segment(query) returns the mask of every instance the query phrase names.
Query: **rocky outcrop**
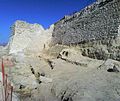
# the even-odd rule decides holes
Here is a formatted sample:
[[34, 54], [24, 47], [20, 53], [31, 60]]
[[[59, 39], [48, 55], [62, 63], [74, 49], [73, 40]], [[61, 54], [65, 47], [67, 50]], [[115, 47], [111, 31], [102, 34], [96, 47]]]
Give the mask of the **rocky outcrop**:
[[118, 0], [99, 0], [95, 3], [94, 3], [91, 5], [82, 10], [81, 11], [69, 16], [66, 16], [62, 19], [56, 23], [55, 22], [55, 27], [53, 33], [53, 43], [56, 44], [56, 43], [69, 45], [70, 44], [75, 44], [84, 43], [89, 41], [98, 40], [107, 40], [112, 37], [113, 38], [115, 38], [118, 33], [118, 27], [120, 24], [120, 1]]
[[53, 29], [54, 25], [51, 25], [50, 29], [45, 30], [41, 25], [37, 24], [30, 24], [23, 21], [16, 21], [14, 25], [12, 27], [12, 34], [9, 45], [9, 51], [10, 49], [9, 53], [11, 54], [12, 53], [24, 52], [29, 53], [37, 53], [42, 51], [43, 49], [48, 47], [49, 42], [51, 39]]
[[0, 58], [3, 56], [8, 54], [8, 46], [0, 46]]

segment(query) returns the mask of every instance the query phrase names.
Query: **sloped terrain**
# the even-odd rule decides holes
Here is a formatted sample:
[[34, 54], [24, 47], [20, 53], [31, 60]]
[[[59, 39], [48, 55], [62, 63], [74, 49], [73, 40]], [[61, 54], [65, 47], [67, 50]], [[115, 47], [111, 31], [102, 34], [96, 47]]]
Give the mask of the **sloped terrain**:
[[[119, 72], [120, 68], [120, 64], [118, 61], [112, 60], [109, 59], [105, 61], [101, 60], [93, 59], [86, 57], [82, 56], [80, 50], [77, 48], [66, 48], [68, 49], [63, 49], [60, 54], [61, 54], [61, 57], [57, 59], [50, 59], [48, 60], [52, 62], [53, 68], [51, 68], [46, 60], [47, 59], [36, 57], [24, 57], [23, 61], [19, 61], [20, 55], [17, 59], [15, 65], [9, 72], [11, 81], [13, 82], [15, 88], [14, 89], [15, 94], [16, 94], [21, 101], [28, 101], [26, 100], [33, 101], [103, 101], [119, 101], [120, 97], [119, 92], [120, 94], [120, 86], [119, 88], [120, 81], [119, 83], [120, 76]], [[35, 73], [40, 73], [40, 77], [39, 80], [41, 80], [41, 83], [38, 82], [36, 76], [32, 73], [31, 68], [33, 68]], [[115, 65], [118, 71], [113, 71], [109, 72], [108, 69], [113, 69], [114, 65]], [[68, 52], [68, 56], [62, 53], [64, 52]], [[81, 65], [72, 63], [75, 62], [82, 64]], [[19, 88], [22, 84], [23, 88]], [[69, 62], [67, 61], [65, 60], [69, 60]]]
[[36, 24], [30, 24], [23, 21], [16, 21], [12, 28], [12, 35], [9, 44], [5, 47], [0, 47], [0, 64], [2, 58], [5, 65], [5, 70], [8, 75], [8, 79], [12, 82], [13, 86], [13, 101], [120, 101], [120, 39], [120, 0], [98, 0], [98, 1], [82, 10], [70, 16], [66, 16], [46, 30], [41, 27], [43, 26]]

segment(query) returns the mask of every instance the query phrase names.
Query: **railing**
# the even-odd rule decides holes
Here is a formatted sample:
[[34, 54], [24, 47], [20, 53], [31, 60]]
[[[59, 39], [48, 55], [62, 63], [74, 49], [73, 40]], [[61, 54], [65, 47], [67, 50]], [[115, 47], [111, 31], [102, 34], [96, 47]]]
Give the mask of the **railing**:
[[12, 101], [12, 99], [13, 87], [8, 79], [8, 75], [6, 74], [5, 73], [4, 69], [3, 58], [2, 60], [2, 76], [1, 74], [2, 78], [2, 79], [0, 83], [1, 85], [0, 92], [1, 90], [0, 94], [1, 92], [0, 97], [0, 101]]

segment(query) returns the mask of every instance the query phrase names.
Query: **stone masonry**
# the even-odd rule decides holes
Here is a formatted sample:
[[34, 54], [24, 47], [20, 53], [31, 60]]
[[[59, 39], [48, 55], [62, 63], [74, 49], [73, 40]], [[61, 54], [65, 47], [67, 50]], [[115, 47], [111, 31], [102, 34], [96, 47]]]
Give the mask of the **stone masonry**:
[[120, 24], [120, 0], [98, 0], [98, 1], [87, 7], [79, 12], [75, 13], [72, 15], [65, 16], [65, 17], [56, 23], [55, 22], [55, 27], [52, 35], [53, 37], [53, 43], [56, 44], [56, 43], [61, 44], [65, 44], [67, 45], [72, 44], [76, 44], [90, 41], [95, 40], [101, 40], [105, 39], [106, 40], [109, 38], [113, 37], [115, 38], [118, 33], [118, 27]]

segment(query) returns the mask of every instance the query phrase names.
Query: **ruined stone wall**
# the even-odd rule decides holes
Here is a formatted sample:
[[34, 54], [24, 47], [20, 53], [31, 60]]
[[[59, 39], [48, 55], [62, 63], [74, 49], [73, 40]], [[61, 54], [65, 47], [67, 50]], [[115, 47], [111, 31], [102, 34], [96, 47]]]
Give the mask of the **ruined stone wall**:
[[53, 42], [54, 44], [58, 43], [61, 44], [68, 44], [66, 45], [80, 43], [93, 40], [101, 40], [105, 39], [106, 40], [111, 37], [116, 37], [118, 33], [118, 27], [120, 24], [120, 0], [99, 0], [99, 2], [97, 2], [87, 7], [81, 11], [74, 14], [70, 16], [66, 16], [55, 24], [55, 27], [53, 33]]
[[50, 39], [51, 40], [53, 28], [54, 28], [54, 25], [51, 25], [51, 27], [49, 29], [45, 30], [44, 29], [41, 25], [37, 24], [30, 24], [24, 21], [19, 21], [19, 20], [15, 22], [15, 23], [12, 27], [12, 34], [9, 44], [9, 54], [14, 54], [15, 52], [15, 54], [19, 52], [20, 53], [38, 53], [42, 51], [44, 47], [45, 49], [46, 47], [49, 43]]

